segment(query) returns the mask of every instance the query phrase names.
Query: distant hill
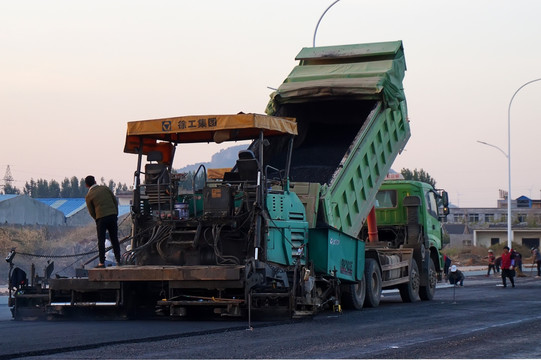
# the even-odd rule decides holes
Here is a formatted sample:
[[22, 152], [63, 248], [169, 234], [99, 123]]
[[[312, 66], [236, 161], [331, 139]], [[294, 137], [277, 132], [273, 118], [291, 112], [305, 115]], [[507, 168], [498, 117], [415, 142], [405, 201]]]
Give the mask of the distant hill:
[[237, 145], [221, 150], [213, 155], [210, 162], [206, 162], [188, 165], [182, 168], [176, 169], [177, 172], [182, 173], [191, 171], [195, 172], [202, 163], [207, 169], [212, 168], [230, 168], [234, 166], [236, 161], [238, 158], [238, 152], [247, 148], [249, 145]]

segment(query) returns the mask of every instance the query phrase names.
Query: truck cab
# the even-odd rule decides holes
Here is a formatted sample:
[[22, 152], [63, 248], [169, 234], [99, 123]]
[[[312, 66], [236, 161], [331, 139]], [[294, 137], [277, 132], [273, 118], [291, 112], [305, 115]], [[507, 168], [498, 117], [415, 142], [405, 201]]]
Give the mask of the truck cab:
[[[424, 267], [430, 265], [424, 255], [426, 250], [435, 266], [436, 271], [440, 277], [443, 269], [442, 258], [440, 251], [442, 247], [442, 222], [448, 214], [448, 194], [444, 191], [435, 189], [429, 184], [420, 181], [404, 180], [385, 180], [376, 196], [375, 207], [378, 241], [385, 244], [390, 248], [414, 248], [414, 253], [418, 254], [419, 264]], [[367, 228], [363, 229], [366, 237]]]

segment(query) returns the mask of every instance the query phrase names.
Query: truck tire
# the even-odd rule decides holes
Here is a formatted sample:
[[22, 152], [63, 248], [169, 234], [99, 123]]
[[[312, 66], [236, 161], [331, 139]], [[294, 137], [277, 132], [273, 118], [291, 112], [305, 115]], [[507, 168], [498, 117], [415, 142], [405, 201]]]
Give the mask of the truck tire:
[[416, 302], [420, 300], [419, 294], [420, 284], [420, 276], [418, 268], [416, 261], [413, 258], [410, 272], [409, 280], [407, 283], [399, 285], [399, 290], [401, 298], [402, 298], [403, 302]]
[[419, 293], [421, 300], [429, 301], [433, 299], [435, 294], [437, 281], [437, 275], [434, 262], [430, 257], [429, 263], [429, 267], [427, 277], [428, 275], [428, 285], [420, 287]]
[[366, 259], [365, 266], [365, 271], [366, 293], [364, 305], [367, 307], [377, 307], [380, 302], [382, 290], [382, 279], [381, 272], [376, 260], [368, 258], [370, 259]]
[[365, 300], [366, 290], [366, 285], [364, 277], [362, 280], [357, 282], [353, 284], [346, 284], [341, 286], [342, 294], [341, 301], [345, 309], [362, 310]]

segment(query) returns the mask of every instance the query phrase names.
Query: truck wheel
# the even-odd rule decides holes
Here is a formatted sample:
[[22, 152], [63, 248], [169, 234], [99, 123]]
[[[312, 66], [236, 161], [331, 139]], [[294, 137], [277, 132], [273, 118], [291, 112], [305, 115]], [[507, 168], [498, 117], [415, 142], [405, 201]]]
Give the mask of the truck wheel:
[[381, 272], [377, 263], [375, 259], [366, 259], [365, 268], [366, 294], [364, 305], [367, 307], [376, 307], [379, 305], [382, 291], [382, 279]]
[[434, 262], [431, 258], [429, 261], [429, 267], [427, 277], [428, 275], [428, 285], [420, 287], [419, 295], [422, 300], [429, 301], [433, 299], [435, 294], [437, 281], [437, 275]]
[[366, 289], [366, 285], [364, 277], [362, 280], [352, 284], [341, 285], [342, 293], [341, 300], [343, 305], [345, 309], [361, 310], [365, 301]]
[[416, 261], [412, 258], [412, 265], [410, 271], [410, 275], [409, 280], [406, 284], [401, 284], [399, 288], [400, 295], [404, 303], [405, 302], [416, 302], [420, 300], [419, 296], [420, 280], [420, 276], [418, 268]]

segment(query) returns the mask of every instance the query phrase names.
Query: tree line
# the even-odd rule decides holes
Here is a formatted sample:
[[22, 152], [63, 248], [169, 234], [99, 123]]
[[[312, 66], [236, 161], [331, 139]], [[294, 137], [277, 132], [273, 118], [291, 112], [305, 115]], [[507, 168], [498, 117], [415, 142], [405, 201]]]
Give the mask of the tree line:
[[[55, 180], [48, 181], [44, 179], [39, 179], [35, 181], [31, 178], [30, 182], [26, 182], [22, 191], [8, 183], [6, 183], [3, 189], [3, 194], [20, 194], [22, 193], [34, 198], [80, 198], [86, 196], [87, 190], [84, 181], [84, 177], [80, 179], [74, 176], [69, 179], [65, 178], [60, 184]], [[431, 184], [434, 188], [437, 182], [423, 169], [417, 169], [411, 170], [404, 167], [400, 172], [406, 180], [416, 180], [425, 182]], [[117, 183], [110, 179], [106, 184], [104, 177], [100, 179], [100, 185], [106, 185], [114, 192], [125, 191], [130, 190], [127, 185], [120, 182]], [[188, 171], [184, 180], [179, 182], [179, 188], [187, 190], [192, 190], [192, 181], [195, 171]], [[204, 175], [199, 174], [195, 182], [197, 190], [204, 186]]]
[[[34, 198], [81, 198], [86, 196], [87, 190], [83, 177], [79, 179], [76, 175], [70, 178], [66, 178], [60, 183], [54, 179], [49, 181], [41, 178], [37, 180], [32, 179], [26, 182], [22, 190], [8, 183], [6, 183], [3, 189], [3, 194], [24, 194]], [[114, 192], [125, 191], [129, 190], [127, 184], [110, 180], [106, 183], [103, 177], [100, 180], [100, 185], [106, 185]]]
[[421, 168], [419, 171], [416, 167], [413, 171], [409, 169], [405, 168], [401, 169], [401, 173], [405, 180], [414, 180], [424, 182], [429, 184], [436, 188], [436, 181], [430, 176], [428, 172]]

